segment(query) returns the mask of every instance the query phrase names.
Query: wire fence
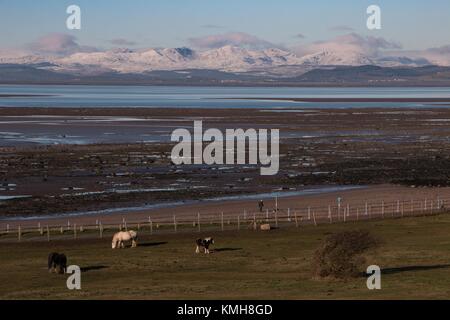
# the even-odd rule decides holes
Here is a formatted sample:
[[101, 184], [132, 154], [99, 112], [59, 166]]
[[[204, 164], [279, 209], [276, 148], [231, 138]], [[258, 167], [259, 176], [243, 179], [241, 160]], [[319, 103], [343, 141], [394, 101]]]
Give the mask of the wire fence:
[[433, 199], [417, 199], [389, 201], [370, 201], [347, 203], [337, 203], [321, 206], [313, 206], [286, 208], [278, 207], [278, 201], [276, 201], [276, 208], [256, 211], [229, 213], [217, 212], [175, 215], [153, 218], [149, 216], [144, 220], [133, 220], [123, 217], [115, 223], [109, 223], [105, 224], [99, 219], [90, 224], [81, 224], [68, 220], [65, 225], [38, 222], [36, 226], [23, 226], [16, 224], [12, 227], [8, 224], [0, 225], [0, 242], [10, 241], [47, 241], [69, 239], [80, 239], [90, 237], [97, 237], [102, 238], [118, 231], [133, 229], [144, 235], [164, 234], [188, 232], [206, 232], [236, 230], [269, 230], [273, 228], [281, 228], [293, 226], [298, 227], [309, 225], [340, 223], [377, 219], [400, 218], [404, 217], [434, 215], [446, 212], [450, 209], [450, 198], [439, 198]]

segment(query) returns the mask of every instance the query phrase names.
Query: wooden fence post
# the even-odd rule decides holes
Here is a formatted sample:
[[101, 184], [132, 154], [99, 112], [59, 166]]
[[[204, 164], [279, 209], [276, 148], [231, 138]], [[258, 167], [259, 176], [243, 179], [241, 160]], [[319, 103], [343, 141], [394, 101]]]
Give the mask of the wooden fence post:
[[329, 204], [328, 209], [328, 217], [331, 225], [332, 221], [332, 218], [331, 207]]
[[309, 205], [308, 210], [308, 220], [311, 220], [311, 208]]
[[201, 232], [201, 227], [200, 220], [201, 222], [200, 214], [198, 211], [197, 222], [198, 228], [198, 232]]
[[174, 215], [173, 218], [174, 226], [174, 230], [176, 234], [177, 232], [177, 224], [176, 215]]
[[312, 213], [313, 217], [314, 225], [317, 226], [316, 217], [315, 218], [315, 213], [314, 209]]
[[150, 233], [152, 236], [153, 232], [153, 223], [150, 216], [148, 216], [149, 225], [150, 229]]
[[381, 214], [382, 212], [382, 217], [384, 220], [384, 209], [385, 211], [384, 206], [384, 200], [382, 200], [382, 205], [381, 212], [382, 210]]
[[266, 209], [266, 222], [269, 222], [269, 211], [270, 210]]
[[275, 226], [278, 227], [278, 213], [279, 212], [275, 211]]
[[240, 217], [238, 214], [237, 219], [238, 230], [240, 230]]
[[21, 227], [19, 224], [18, 229], [18, 241], [21, 242], [22, 234]]
[[101, 222], [100, 221], [99, 226], [100, 238], [103, 238], [103, 226]]
[[74, 235], [74, 239], [77, 239], [77, 225], [75, 224], [73, 225]]
[[287, 212], [288, 218], [288, 222], [291, 222], [290, 209], [289, 207]]
[[9, 234], [9, 224], [7, 224], [6, 227], [6, 233]]
[[299, 225], [298, 224], [297, 212], [298, 211], [294, 210], [294, 215], [296, 227], [298, 228]]
[[224, 214], [225, 213], [221, 212], [221, 231], [224, 231]]

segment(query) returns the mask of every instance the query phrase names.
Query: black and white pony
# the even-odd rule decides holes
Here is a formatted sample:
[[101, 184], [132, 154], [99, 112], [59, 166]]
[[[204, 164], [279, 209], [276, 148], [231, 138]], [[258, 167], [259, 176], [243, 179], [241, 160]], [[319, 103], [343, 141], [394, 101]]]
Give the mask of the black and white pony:
[[194, 252], [199, 253], [200, 251], [200, 247], [202, 247], [204, 248], [204, 252], [205, 254], [209, 254], [210, 253], [209, 248], [210, 245], [215, 243], [214, 242], [213, 238], [209, 237], [207, 238], [201, 239], [197, 239], [196, 242], [196, 251]]
[[63, 274], [66, 273], [67, 263], [67, 258], [64, 254], [60, 254], [55, 252], [54, 253], [50, 253], [48, 257], [48, 269], [50, 273], [52, 272], [59, 273]]

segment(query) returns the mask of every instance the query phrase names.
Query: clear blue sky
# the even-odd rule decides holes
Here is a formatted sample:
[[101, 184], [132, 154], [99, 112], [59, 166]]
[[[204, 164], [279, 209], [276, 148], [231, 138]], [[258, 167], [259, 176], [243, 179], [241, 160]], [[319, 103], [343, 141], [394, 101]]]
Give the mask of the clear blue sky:
[[[0, 0], [0, 47], [19, 46], [33, 41], [40, 36], [51, 33], [66, 33], [75, 35], [81, 44], [102, 47], [108, 47], [111, 39], [123, 38], [138, 43], [138, 47], [171, 47], [188, 45], [188, 38], [230, 32], [245, 32], [278, 44], [291, 45], [303, 41], [307, 42], [330, 39], [341, 32], [329, 29], [336, 26], [345, 26], [353, 28], [354, 32], [364, 35], [373, 35], [400, 42], [407, 49], [420, 49], [450, 44], [450, 0], [444, 0], [388, 0], [345, 0], [333, 1], [316, 0], [312, 1], [294, 0], [134, 0], [127, 1], [111, 0], [37, 0]], [[370, 31], [365, 28], [366, 15], [365, 10], [369, 4], [378, 4], [382, 9], [382, 31]], [[82, 10], [82, 31], [70, 31], [65, 28], [66, 7], [71, 4], [78, 4]], [[294, 37], [300, 33], [306, 37], [302, 39]]]

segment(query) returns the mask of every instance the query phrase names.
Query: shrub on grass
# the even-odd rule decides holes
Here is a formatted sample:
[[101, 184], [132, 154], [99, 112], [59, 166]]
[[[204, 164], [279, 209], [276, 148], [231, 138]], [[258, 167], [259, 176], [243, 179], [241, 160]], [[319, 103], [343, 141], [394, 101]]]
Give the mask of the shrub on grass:
[[375, 248], [379, 246], [380, 240], [372, 235], [368, 231], [362, 230], [357, 230], [353, 231], [345, 231], [333, 234], [327, 237], [321, 246], [315, 252], [313, 262], [313, 269], [316, 276], [321, 277], [347, 278], [357, 276], [361, 270], [366, 259], [361, 255], [367, 251]]

